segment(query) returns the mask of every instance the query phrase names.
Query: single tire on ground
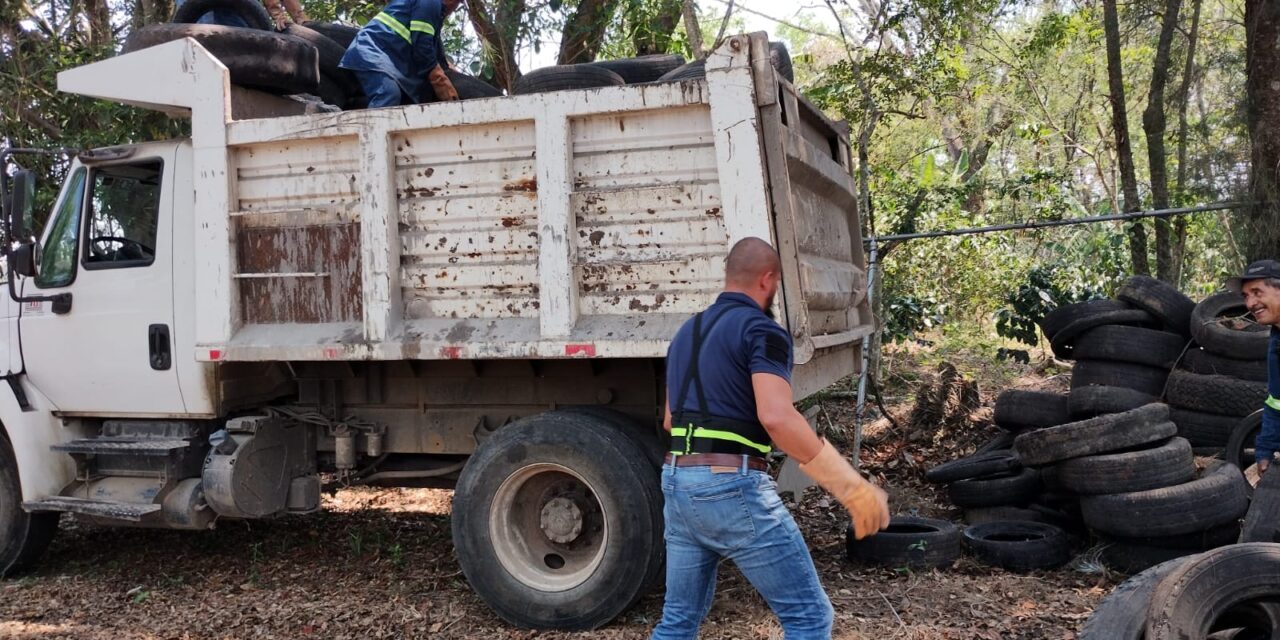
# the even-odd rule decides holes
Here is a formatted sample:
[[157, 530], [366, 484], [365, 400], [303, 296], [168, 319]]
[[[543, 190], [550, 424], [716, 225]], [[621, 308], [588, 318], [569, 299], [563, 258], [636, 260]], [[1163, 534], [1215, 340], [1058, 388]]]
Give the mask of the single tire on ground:
[[1175, 287], [1152, 277], [1136, 275], [1127, 279], [1117, 291], [1116, 298], [1129, 303], [1152, 314], [1169, 330], [1189, 337], [1191, 316], [1196, 304]]
[[1069, 422], [1066, 394], [1030, 390], [1008, 389], [998, 394], [994, 406], [993, 419], [996, 425], [1009, 431], [1016, 432], [1055, 426]]
[[995, 474], [983, 477], [957, 481], [948, 485], [948, 495], [951, 502], [960, 508], [974, 508], [1026, 504], [1038, 495], [1042, 487], [1037, 472], [1032, 469], [1022, 469], [1015, 471]]
[[33, 568], [55, 535], [60, 513], [28, 513], [21, 508], [22, 494], [15, 455], [7, 438], [0, 432], [0, 578], [7, 577]]
[[540, 68], [523, 75], [516, 82], [511, 93], [520, 95], [566, 90], [620, 86], [625, 84], [623, 78], [613, 71], [593, 64], [575, 64], [573, 65], [559, 65]]
[[676, 69], [685, 64], [685, 60], [681, 55], [667, 54], [655, 54], [642, 56], [612, 60], [600, 60], [590, 63], [609, 70], [619, 75], [628, 84], [634, 84], [651, 82], [659, 80], [663, 75]]
[[319, 85], [318, 51], [311, 43], [288, 35], [259, 30], [201, 24], [158, 24], [140, 28], [130, 33], [121, 52], [126, 53], [189, 37], [195, 39], [229, 69], [232, 83], [281, 94], [316, 93]]
[[1161, 404], [1150, 404], [1124, 413], [1108, 414], [1085, 420], [1021, 434], [1015, 440], [1014, 449], [1025, 466], [1040, 466], [1073, 458], [1116, 451], [1160, 441], [1175, 435], [1177, 427], [1168, 421], [1168, 406]]
[[929, 469], [924, 473], [926, 480], [933, 483], [942, 484], [1017, 470], [1021, 468], [1021, 464], [1011, 451], [1000, 450], [968, 456], [940, 464]]
[[1192, 410], [1221, 415], [1243, 417], [1261, 408], [1268, 395], [1266, 383], [1248, 381], [1217, 375], [1205, 375], [1173, 370], [1169, 377], [1165, 396], [1170, 405]]
[[964, 532], [965, 541], [977, 560], [983, 563], [1013, 571], [1023, 571], [1055, 568], [1064, 564], [1070, 559], [1070, 540], [1066, 532], [1056, 526], [1035, 522], [993, 522], [969, 527]]
[[250, 28], [258, 30], [269, 31], [274, 28], [274, 23], [269, 14], [262, 3], [256, 0], [186, 0], [177, 7], [171, 22], [176, 23], [194, 24], [207, 13], [216, 10], [226, 11], [238, 15]]
[[1189, 341], [1181, 335], [1149, 328], [1118, 325], [1103, 325], [1088, 330], [1077, 337], [1074, 345], [1073, 356], [1078, 360], [1100, 360], [1131, 363], [1166, 369], [1172, 368]]
[[1250, 381], [1266, 382], [1268, 378], [1267, 363], [1265, 356], [1265, 352], [1255, 359], [1247, 360], [1237, 360], [1217, 355], [1203, 349], [1193, 348], [1187, 351], [1181, 362], [1184, 368], [1194, 373], [1210, 375], [1222, 375]]
[[1170, 536], [1207, 530], [1234, 521], [1244, 515], [1248, 506], [1247, 482], [1238, 468], [1219, 462], [1204, 471], [1200, 478], [1179, 485], [1143, 491], [1107, 495], [1085, 496], [1080, 502], [1085, 523], [1094, 530], [1115, 536], [1128, 537], [1149, 537]]
[[1241, 295], [1233, 292], [1225, 292], [1210, 296], [1197, 304], [1192, 314], [1191, 325], [1192, 334], [1196, 341], [1204, 350], [1223, 357], [1241, 360], [1265, 360], [1269, 336], [1269, 327], [1253, 321]]
[[1093, 495], [1121, 493], [1154, 489], [1181, 484], [1192, 479], [1196, 473], [1191, 444], [1185, 439], [1176, 437], [1147, 449], [1082, 457], [1063, 461], [1055, 466], [1058, 480], [1064, 488], [1083, 495]]
[[633, 438], [593, 416], [561, 412], [550, 412], [517, 420], [486, 439], [468, 461], [458, 481], [452, 513], [452, 531], [458, 561], [470, 585], [499, 616], [518, 627], [591, 630], [606, 623], [631, 606], [660, 573], [663, 552], [662, 500], [658, 474]]
[[339, 23], [314, 21], [304, 21], [302, 25], [319, 33], [333, 40], [345, 49], [350, 47], [359, 31], [359, 28]]
[[1220, 448], [1225, 447], [1230, 438], [1231, 433], [1239, 422], [1241, 418], [1232, 416], [1225, 416], [1172, 407], [1170, 411], [1170, 418], [1178, 427], [1178, 435], [1190, 441], [1193, 447], [1207, 447]]
[[846, 548], [849, 558], [865, 563], [893, 567], [933, 568], [951, 566], [961, 554], [961, 532], [957, 526], [944, 520], [906, 516], [894, 516], [887, 528], [872, 536], [859, 540], [855, 539], [851, 525], [846, 532]]
[[1280, 545], [1265, 543], [1245, 543], [1222, 547], [1201, 553], [1181, 565], [1160, 580], [1152, 595], [1147, 617], [1146, 640], [1175, 640], [1206, 637], [1232, 609], [1247, 603], [1280, 600], [1280, 552]]
[[1127, 388], [1102, 385], [1090, 385], [1071, 390], [1068, 395], [1068, 413], [1076, 420], [1091, 418], [1105, 414], [1126, 412], [1153, 403], [1159, 402], [1158, 396]]
[[1077, 640], [1144, 640], [1147, 613], [1153, 592], [1160, 581], [1185, 562], [1186, 558], [1175, 558], [1155, 565], [1140, 572], [1121, 583], [1097, 605], [1077, 636]]
[[1158, 396], [1163, 393], [1169, 374], [1169, 369], [1137, 364], [1099, 360], [1078, 360], [1073, 368], [1071, 384], [1071, 390], [1094, 385], [1128, 388], [1146, 394]]

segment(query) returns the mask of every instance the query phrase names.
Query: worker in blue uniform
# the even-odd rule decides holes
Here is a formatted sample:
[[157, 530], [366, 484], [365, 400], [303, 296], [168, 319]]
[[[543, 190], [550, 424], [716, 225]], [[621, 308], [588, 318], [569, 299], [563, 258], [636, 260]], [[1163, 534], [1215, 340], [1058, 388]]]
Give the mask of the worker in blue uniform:
[[394, 0], [361, 29], [347, 50], [339, 66], [352, 71], [360, 82], [371, 108], [412, 104], [427, 101], [426, 91], [432, 91], [438, 100], [456, 100], [459, 96], [445, 72], [448, 66], [441, 40], [444, 19], [457, 9], [462, 0]]
[[765, 461], [773, 443], [800, 463], [800, 469], [835, 496], [851, 513], [857, 538], [873, 535], [890, 524], [886, 493], [863, 478], [831, 444], [819, 438], [794, 406], [791, 382], [793, 354], [791, 335], [767, 314], [780, 285], [781, 262], [775, 250], [760, 238], [747, 238], [735, 243], [726, 259], [725, 289], [712, 305], [683, 325], [669, 347], [666, 370], [667, 398], [664, 425], [670, 434], [670, 448], [662, 472], [667, 560], [666, 595], [662, 617], [651, 637], [656, 640], [694, 640], [714, 597], [717, 567], [722, 558], [732, 560], [777, 614], [787, 640], [829, 640], [834, 613], [800, 531], [778, 495]]
[[1271, 326], [1266, 358], [1268, 365], [1268, 396], [1264, 404], [1261, 428], [1255, 442], [1255, 460], [1260, 473], [1265, 473], [1280, 449], [1280, 327], [1280, 263], [1275, 260], [1260, 260], [1250, 264], [1242, 275], [1228, 281], [1228, 288], [1243, 295], [1247, 307], [1258, 324]]

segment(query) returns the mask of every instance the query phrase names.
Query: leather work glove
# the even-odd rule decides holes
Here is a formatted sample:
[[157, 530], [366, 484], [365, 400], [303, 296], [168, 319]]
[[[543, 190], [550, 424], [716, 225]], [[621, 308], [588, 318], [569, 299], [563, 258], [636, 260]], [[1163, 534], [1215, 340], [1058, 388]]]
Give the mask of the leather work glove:
[[824, 440], [819, 453], [807, 463], [800, 464], [800, 469], [843, 504], [851, 516], [856, 540], [873, 535], [886, 528], [890, 522], [887, 495], [883, 490], [869, 482], [850, 465], [829, 442]]
[[442, 101], [454, 101], [459, 99], [458, 93], [449, 79], [445, 71], [440, 65], [436, 65], [429, 73], [428, 79], [437, 98]]

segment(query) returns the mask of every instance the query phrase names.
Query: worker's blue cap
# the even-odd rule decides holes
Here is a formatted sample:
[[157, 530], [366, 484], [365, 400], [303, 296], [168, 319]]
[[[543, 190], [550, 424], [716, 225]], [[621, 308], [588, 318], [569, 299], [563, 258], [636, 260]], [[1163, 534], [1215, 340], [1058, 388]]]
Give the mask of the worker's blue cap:
[[1280, 279], [1280, 262], [1269, 259], [1252, 262], [1240, 276], [1230, 278], [1226, 284], [1227, 288], [1236, 293], [1241, 293], [1243, 283], [1252, 280], [1270, 278]]

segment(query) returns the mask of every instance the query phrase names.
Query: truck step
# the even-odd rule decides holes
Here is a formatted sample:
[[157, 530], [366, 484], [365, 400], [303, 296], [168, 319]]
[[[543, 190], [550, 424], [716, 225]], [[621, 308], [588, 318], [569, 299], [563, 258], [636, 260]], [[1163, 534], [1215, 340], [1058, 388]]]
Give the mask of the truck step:
[[92, 438], [51, 445], [51, 450], [73, 454], [159, 456], [166, 456], [173, 451], [188, 448], [191, 443], [186, 440], [172, 439]]
[[123, 503], [71, 497], [59, 496], [23, 503], [23, 509], [33, 512], [67, 512], [89, 516], [134, 522], [139, 522], [146, 516], [160, 511], [162, 506], [157, 504]]

